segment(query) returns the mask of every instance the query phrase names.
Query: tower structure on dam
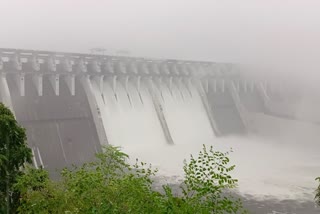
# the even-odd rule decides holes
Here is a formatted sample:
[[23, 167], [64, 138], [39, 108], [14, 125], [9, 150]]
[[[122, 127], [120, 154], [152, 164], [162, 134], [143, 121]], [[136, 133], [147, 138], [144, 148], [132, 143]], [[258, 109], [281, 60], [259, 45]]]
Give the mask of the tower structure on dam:
[[[248, 121], [248, 111], [256, 111], [267, 112], [265, 104], [268, 98], [263, 92], [263, 87], [247, 83], [237, 71], [237, 65], [225, 63], [151, 59], [74, 53], [66, 53], [42, 51], [7, 49], [0, 49], [0, 100], [13, 111], [17, 119], [27, 130], [28, 143], [34, 153], [34, 163], [37, 168], [40, 164], [52, 172], [57, 169], [74, 164], [79, 164], [91, 160], [96, 152], [101, 151], [101, 145], [113, 144], [117, 141], [139, 140], [141, 135], [150, 135], [148, 140], [155, 138], [161, 138], [164, 143], [174, 144], [183, 140], [176, 130], [184, 131], [184, 127], [178, 127], [172, 117], [180, 115], [179, 120], [189, 122], [189, 129], [195, 132], [201, 131], [189, 108], [201, 109], [198, 118], [208, 124], [205, 128], [217, 137], [233, 134], [244, 134], [250, 130], [250, 125]], [[130, 134], [126, 132], [138, 125], [129, 122], [119, 123], [128, 120], [137, 121], [142, 129]], [[151, 135], [144, 127], [158, 130], [156, 134]], [[125, 138], [126, 134], [131, 137]]]

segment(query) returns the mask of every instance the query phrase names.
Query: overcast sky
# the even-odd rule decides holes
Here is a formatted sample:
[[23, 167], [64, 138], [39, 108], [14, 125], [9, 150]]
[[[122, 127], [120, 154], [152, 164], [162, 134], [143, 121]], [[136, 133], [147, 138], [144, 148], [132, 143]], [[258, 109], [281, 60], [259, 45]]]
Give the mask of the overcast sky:
[[0, 18], [1, 22], [0, 35], [0, 47], [35, 49], [81, 52], [88, 52], [91, 47], [102, 47], [107, 49], [109, 53], [113, 53], [117, 50], [129, 50], [131, 55], [138, 56], [236, 62], [251, 62], [262, 63], [267, 61], [274, 62], [304, 62], [300, 65], [316, 64], [320, 56], [320, 1], [313, 0], [207, 0], [100, 0], [0, 0], [1, 6]]

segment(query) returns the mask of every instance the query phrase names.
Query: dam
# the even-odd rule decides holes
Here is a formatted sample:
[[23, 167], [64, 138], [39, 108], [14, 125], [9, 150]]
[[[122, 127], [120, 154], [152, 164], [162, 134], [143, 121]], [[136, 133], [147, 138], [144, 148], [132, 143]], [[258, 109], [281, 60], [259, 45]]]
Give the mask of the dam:
[[[56, 170], [73, 164], [77, 165], [92, 160], [95, 153], [101, 151], [101, 146], [109, 144], [115, 145], [134, 144], [138, 142], [150, 145], [157, 145], [161, 144], [176, 145], [191, 144], [195, 142], [213, 141], [218, 138], [233, 135], [244, 135], [255, 131], [251, 119], [253, 114], [259, 113], [272, 116], [275, 112], [272, 107], [278, 94], [276, 90], [272, 90], [266, 82], [249, 79], [243, 74], [236, 64], [195, 61], [169, 60], [73, 53], [10, 49], [0, 49], [0, 101], [10, 108], [14, 113], [17, 120], [27, 131], [28, 143], [34, 155], [33, 161], [36, 168], [42, 166], [54, 174]], [[284, 112], [276, 112], [278, 116]]]

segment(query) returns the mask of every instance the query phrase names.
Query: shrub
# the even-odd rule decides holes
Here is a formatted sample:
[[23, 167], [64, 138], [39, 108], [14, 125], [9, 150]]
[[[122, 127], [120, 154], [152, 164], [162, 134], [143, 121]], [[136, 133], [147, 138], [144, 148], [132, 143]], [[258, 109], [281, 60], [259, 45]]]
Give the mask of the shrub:
[[235, 213], [241, 210], [241, 203], [222, 195], [225, 189], [231, 188], [235, 186], [236, 180], [231, 178], [228, 173], [234, 166], [227, 167], [229, 160], [224, 153], [217, 152], [213, 152], [212, 147], [208, 152], [205, 146], [197, 159], [192, 157], [190, 163], [185, 163], [185, 181], [182, 188], [184, 193], [182, 196], [174, 196], [171, 188], [167, 185], [163, 186], [164, 192], [163, 194], [153, 190], [152, 185], [153, 183], [152, 178], [155, 174], [157, 170], [153, 170], [151, 166], [137, 160], [135, 164], [131, 165], [127, 162], [128, 156], [117, 147], [107, 146], [102, 153], [97, 155], [97, 160], [91, 163], [87, 163], [80, 167], [75, 167], [71, 169], [64, 169], [61, 173], [61, 179], [57, 181], [50, 180], [47, 172], [42, 169], [27, 168], [25, 175], [19, 178], [15, 188], [21, 192], [20, 206], [17, 210], [21, 213], [140, 213], [191, 213]]
[[218, 151], [214, 151], [212, 145], [208, 150], [204, 144], [203, 149], [199, 153], [198, 157], [196, 158], [191, 155], [190, 161], [189, 163], [185, 162], [184, 168], [185, 178], [183, 190], [184, 198], [193, 204], [201, 209], [208, 209], [214, 213], [238, 213], [236, 212], [246, 213], [242, 206], [241, 200], [235, 198], [227, 191], [235, 187], [238, 181], [237, 179], [233, 179], [229, 173], [235, 168], [235, 165], [229, 165], [230, 160], [228, 159], [229, 152], [223, 153]]

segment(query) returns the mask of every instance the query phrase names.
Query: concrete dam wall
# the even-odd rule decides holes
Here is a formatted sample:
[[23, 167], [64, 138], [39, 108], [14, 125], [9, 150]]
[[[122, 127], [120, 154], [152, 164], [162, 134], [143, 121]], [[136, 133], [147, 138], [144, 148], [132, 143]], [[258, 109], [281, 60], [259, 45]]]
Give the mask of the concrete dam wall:
[[140, 58], [113, 56], [10, 49], [0, 49], [0, 100], [13, 111], [18, 121], [27, 131], [28, 143], [34, 154], [34, 164], [37, 168], [41, 165], [53, 172], [57, 169], [74, 164], [80, 164], [93, 159], [95, 153], [100, 151], [102, 145], [110, 144], [119, 145], [127, 143], [141, 142], [149, 144], [184, 144], [209, 138], [213, 139], [218, 137], [230, 135], [242, 135], [251, 131], [249, 117], [250, 112], [258, 112], [269, 113], [266, 109], [266, 98], [262, 86], [245, 82], [238, 71], [236, 65], [224, 63], [203, 62], [172, 60], [159, 60]]

